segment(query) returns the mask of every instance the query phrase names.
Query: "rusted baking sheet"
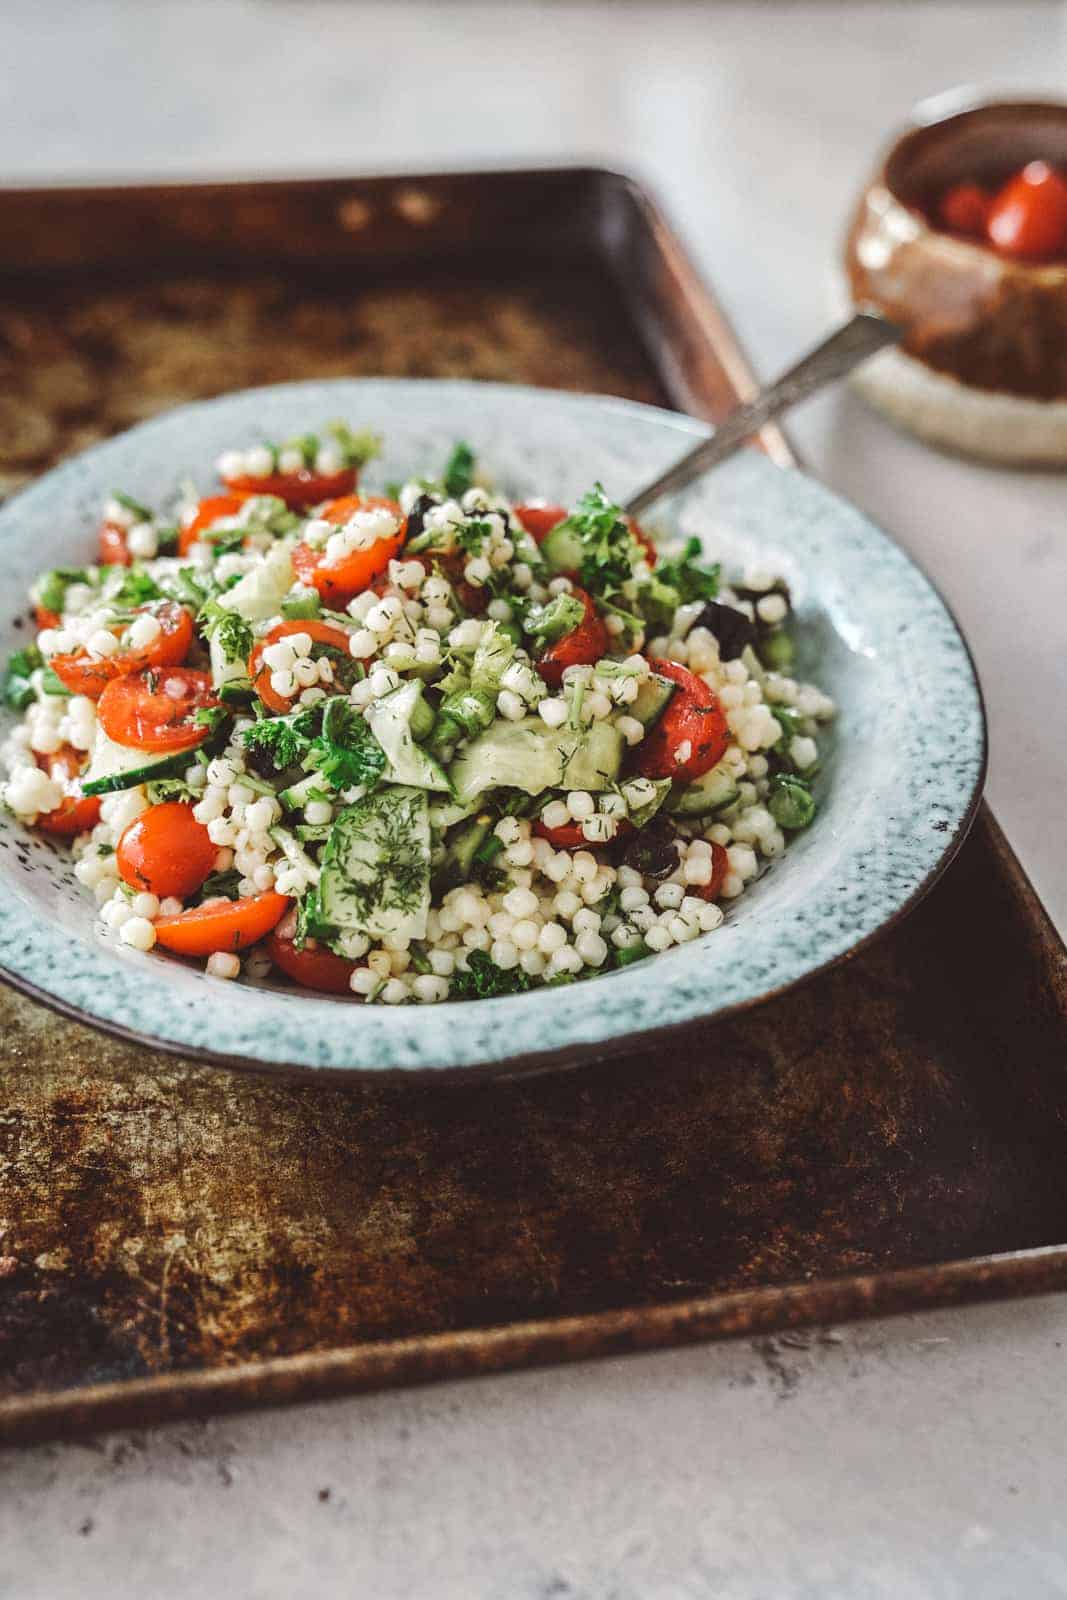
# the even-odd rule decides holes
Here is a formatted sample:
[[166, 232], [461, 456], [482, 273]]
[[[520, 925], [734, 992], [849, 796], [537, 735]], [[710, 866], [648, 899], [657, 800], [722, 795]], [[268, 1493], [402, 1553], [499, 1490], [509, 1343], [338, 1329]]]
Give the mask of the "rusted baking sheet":
[[[0, 1438], [15, 1440], [964, 1300], [1049, 1289], [1067, 1283], [1066, 954], [986, 810], [940, 887], [900, 928], [849, 963], [745, 1016], [687, 1034], [687, 1045], [528, 1080], [483, 1084], [285, 1083], [145, 1054], [0, 990]], [[219, 191], [139, 191], [134, 230], [112, 191], [98, 212], [133, 250], [150, 216], [170, 218], [165, 251], [152, 246], [135, 268], [71, 264], [61, 237], [71, 198], [18, 196], [34, 272], [16, 273], [11, 227], [0, 228], [0, 385], [25, 433], [0, 428], [0, 470], [16, 481], [89, 440], [180, 399], [282, 378], [361, 372], [465, 374], [670, 398], [713, 416], [749, 381], [728, 333], [654, 209], [621, 179], [562, 173], [491, 178], [492, 250], [481, 252], [477, 205], [461, 211], [469, 242], [432, 247], [434, 179], [404, 182], [424, 196], [421, 221], [404, 220], [389, 184], [295, 185], [291, 202], [327, 191], [372, 212], [353, 234], [332, 199], [338, 259], [293, 260], [255, 228], [244, 261], [229, 232], [225, 265], [211, 268]], [[186, 218], [198, 251], [176, 243], [174, 215]], [[293, 216], [281, 185], [271, 214]], [[370, 247], [384, 214], [382, 257]]]

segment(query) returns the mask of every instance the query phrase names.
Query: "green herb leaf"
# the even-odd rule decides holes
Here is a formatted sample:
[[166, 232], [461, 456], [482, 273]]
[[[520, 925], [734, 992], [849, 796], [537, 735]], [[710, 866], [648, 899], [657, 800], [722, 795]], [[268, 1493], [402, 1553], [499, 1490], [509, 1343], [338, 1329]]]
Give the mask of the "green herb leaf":
[[228, 720], [231, 714], [225, 705], [199, 707], [194, 715], [193, 722], [197, 725], [206, 727], [214, 732], [222, 723]]
[[450, 981], [450, 998], [479, 999], [520, 993], [531, 989], [531, 979], [520, 967], [505, 970], [497, 966], [485, 951], [475, 950], [469, 954], [467, 971], [457, 970]]
[[382, 436], [370, 430], [354, 432], [347, 423], [340, 421], [329, 423], [326, 430], [329, 435], [339, 446], [348, 467], [361, 467], [381, 454], [382, 444]]
[[36, 603], [42, 607], [58, 614], [64, 611], [67, 590], [72, 584], [92, 582], [86, 569], [57, 568], [42, 575], [33, 586], [32, 594]]
[[442, 484], [448, 496], [457, 499], [467, 492], [474, 484], [475, 458], [471, 446], [460, 440], [455, 446], [446, 464], [442, 477]]
[[161, 597], [161, 590], [153, 578], [142, 568], [135, 565], [125, 570], [125, 575], [119, 588], [111, 598], [111, 603], [118, 606], [134, 608]]
[[304, 763], [306, 769], [318, 772], [335, 790], [358, 786], [368, 791], [376, 786], [386, 766], [385, 753], [362, 717], [347, 698], [338, 695], [324, 702], [321, 734], [312, 744]]
[[217, 642], [226, 662], [247, 661], [254, 645], [254, 635], [250, 624], [235, 611], [224, 607], [215, 599], [210, 599], [202, 607], [197, 617], [198, 626], [207, 638]]
[[241, 874], [236, 868], [232, 867], [221, 872], [213, 872], [203, 883], [193, 899], [192, 904], [201, 904], [213, 898], [223, 897], [233, 900], [240, 898], [239, 886]]
[[718, 592], [720, 569], [718, 564], [707, 565], [696, 559], [702, 555], [702, 546], [699, 539], [691, 536], [680, 556], [672, 560], [659, 561], [655, 570], [655, 578], [660, 583], [671, 587], [677, 592], [681, 605], [714, 598]]
[[576, 534], [582, 551], [580, 578], [583, 587], [598, 595], [619, 591], [622, 585], [633, 577], [634, 567], [644, 555], [629, 527], [619, 506], [609, 500], [601, 484], [597, 483], [580, 501], [569, 517], [560, 525]]
[[282, 771], [303, 761], [311, 747], [311, 738], [306, 730], [308, 719], [303, 712], [294, 717], [278, 717], [264, 719], [245, 729], [241, 736], [247, 749], [267, 753], [276, 771]]
[[133, 497], [121, 491], [113, 490], [110, 497], [141, 521], [151, 522], [152, 518], [151, 510]]

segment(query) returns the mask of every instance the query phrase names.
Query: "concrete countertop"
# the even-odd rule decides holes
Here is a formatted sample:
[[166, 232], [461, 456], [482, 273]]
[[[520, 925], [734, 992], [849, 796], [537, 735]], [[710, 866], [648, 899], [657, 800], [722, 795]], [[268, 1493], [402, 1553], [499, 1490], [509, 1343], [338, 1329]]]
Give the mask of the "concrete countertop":
[[[503, 1378], [3, 1455], [0, 1459], [0, 1594], [11, 1597], [228, 1595], [273, 1600], [295, 1595], [586, 1600], [984, 1597], [1067, 1595], [1067, 1542], [1062, 1501], [1064, 1302], [1057, 1298]], [[885, 132], [920, 98], [962, 83], [1030, 90], [1067, 81], [1067, 8], [1059, 4], [663, 4], [313, 3], [309, 0], [8, 1], [0, 11], [1, 180], [355, 171], [588, 157], [648, 178], [725, 302], [766, 376], [815, 340], [829, 320], [831, 264], [844, 213]], [[810, 467], [890, 529], [941, 585], [975, 649], [991, 714], [993, 806], [1060, 927], [1067, 927], [1067, 854], [1062, 841], [1066, 685], [1067, 481], [1053, 474], [1011, 473], [934, 455], [840, 394], [811, 404], [791, 429]]]

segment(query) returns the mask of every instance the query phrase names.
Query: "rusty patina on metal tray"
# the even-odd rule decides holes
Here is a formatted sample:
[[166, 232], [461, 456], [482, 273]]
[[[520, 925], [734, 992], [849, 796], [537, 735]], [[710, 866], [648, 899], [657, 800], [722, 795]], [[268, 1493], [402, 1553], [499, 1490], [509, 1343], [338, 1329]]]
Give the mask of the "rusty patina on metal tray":
[[[691, 1032], [687, 1046], [523, 1081], [481, 1084], [285, 1083], [155, 1056], [72, 1023], [9, 991], [0, 991], [0, 1439], [16, 1440], [979, 1298], [1051, 1289], [1067, 1283], [1067, 982], [1064, 950], [987, 810], [936, 892], [871, 950], [747, 1015]], [[609, 391], [717, 415], [753, 383], [727, 327], [655, 210], [634, 186], [605, 173], [559, 172], [419, 179], [0, 194], [0, 484], [9, 488], [95, 438], [182, 399], [279, 379], [357, 373], [468, 375]], [[788, 460], [780, 434], [764, 444]]]

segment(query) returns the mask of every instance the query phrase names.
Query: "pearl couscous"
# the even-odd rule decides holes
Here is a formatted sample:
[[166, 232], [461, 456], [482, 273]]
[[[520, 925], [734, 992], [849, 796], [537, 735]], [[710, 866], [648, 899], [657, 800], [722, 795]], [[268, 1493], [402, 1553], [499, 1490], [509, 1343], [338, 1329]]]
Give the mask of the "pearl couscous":
[[357, 493], [358, 474], [377, 442], [337, 424], [324, 435], [224, 452], [218, 463], [222, 490], [161, 515], [122, 493], [104, 505], [98, 564], [46, 572], [33, 587], [37, 641], [12, 655], [2, 684], [7, 705], [22, 714], [3, 745], [3, 804], [22, 821], [70, 844], [76, 876], [98, 903], [101, 935], [134, 952], [158, 948], [201, 961], [212, 977], [264, 979], [280, 971], [299, 985], [390, 1005], [498, 995], [606, 972], [716, 930], [724, 910], [814, 817], [819, 728], [835, 711], [824, 693], [791, 677], [790, 590], [773, 572], [749, 571], [727, 586], [694, 541], [655, 545], [596, 485], [574, 508], [511, 501], [476, 480], [471, 450], [459, 444], [439, 478], [394, 485], [384, 497]]

